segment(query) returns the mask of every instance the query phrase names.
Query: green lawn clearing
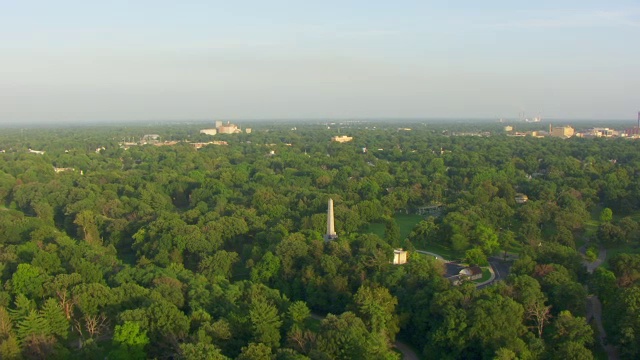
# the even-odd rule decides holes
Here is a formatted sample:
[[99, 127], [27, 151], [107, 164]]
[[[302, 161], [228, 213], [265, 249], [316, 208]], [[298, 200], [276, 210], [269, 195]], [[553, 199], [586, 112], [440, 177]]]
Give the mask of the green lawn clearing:
[[[400, 229], [400, 233], [401, 239], [405, 239], [419, 222], [424, 219], [424, 216], [412, 214], [396, 214], [394, 218]], [[414, 244], [417, 249], [432, 252], [441, 255], [447, 260], [464, 258], [464, 254], [453, 250], [449, 247], [445, 245], [437, 243], [430, 243], [428, 244]], [[366, 232], [375, 234], [384, 239], [385, 225], [381, 223], [371, 223], [366, 230]]]
[[490, 279], [491, 273], [488, 268], [484, 267], [482, 269], [482, 277], [479, 279], [473, 281], [476, 283], [481, 283], [486, 281]]
[[[417, 223], [424, 219], [424, 216], [412, 214], [395, 214], [394, 219], [398, 225], [400, 230], [400, 239], [405, 239], [413, 229]], [[379, 236], [379, 237], [384, 238], [385, 229], [385, 225], [382, 223], [371, 223], [366, 230], [368, 233], [372, 233]]]
[[421, 215], [409, 214], [397, 214], [394, 218], [400, 229], [400, 238], [405, 239], [410, 233], [417, 224], [425, 218]]
[[460, 252], [455, 251], [449, 247], [438, 243], [430, 243], [421, 246], [417, 249], [439, 254], [447, 260], [458, 260], [463, 258], [464, 254]]
[[608, 269], [610, 269], [608, 260], [619, 254], [625, 253], [628, 254], [640, 254], [640, 247], [635, 247], [628, 245], [623, 245], [619, 246], [607, 248], [607, 254], [606, 259], [602, 266]]

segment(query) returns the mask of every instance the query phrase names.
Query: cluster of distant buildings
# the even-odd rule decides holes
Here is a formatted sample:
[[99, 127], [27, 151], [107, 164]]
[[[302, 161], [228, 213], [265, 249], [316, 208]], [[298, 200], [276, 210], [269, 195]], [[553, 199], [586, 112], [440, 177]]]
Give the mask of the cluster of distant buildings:
[[640, 127], [636, 127], [623, 130], [617, 130], [606, 127], [596, 127], [581, 131], [577, 131], [571, 126], [565, 126], [553, 127], [551, 124], [548, 131], [540, 130], [524, 132], [517, 132], [513, 126], [505, 126], [504, 129], [508, 136], [513, 136], [520, 137], [529, 136], [538, 138], [549, 137], [561, 138], [565, 139], [573, 137], [586, 138], [611, 138], [615, 137], [640, 139]]
[[[221, 121], [215, 121], [215, 128], [204, 129], [200, 130], [201, 134], [211, 135], [212, 136], [218, 134], [233, 134], [242, 133], [242, 131], [237, 125], [229, 123], [229, 120], [226, 125]], [[245, 131], [248, 135], [252, 132], [252, 128], [246, 128]]]
[[491, 136], [491, 132], [487, 131], [478, 131], [476, 132], [451, 132], [450, 136], [466, 136], [483, 137], [487, 137]]
[[[134, 141], [130, 140], [119, 143], [120, 147], [126, 150], [133, 146], [149, 145], [160, 146], [173, 146], [181, 142], [173, 140], [171, 141], [162, 141], [160, 135], [156, 134], [144, 134], [138, 141]], [[190, 144], [196, 149], [199, 149], [205, 146], [210, 145], [228, 145], [227, 141], [210, 141], [208, 142], [187, 142]], [[96, 153], [98, 153], [106, 148], [102, 147], [96, 149]], [[237, 129], [236, 124], [231, 126]], [[250, 133], [250, 128], [246, 130]], [[224, 128], [229, 126], [223, 126]], [[201, 130], [201, 134], [202, 132], [205, 130]]]
[[606, 127], [596, 127], [581, 131], [577, 131], [571, 126], [563, 126], [553, 127], [550, 123], [548, 131], [541, 130], [524, 132], [517, 132], [514, 126], [510, 125], [505, 126], [504, 129], [508, 136], [529, 136], [541, 138], [544, 137], [569, 138], [573, 137], [588, 138], [610, 138], [615, 137], [636, 139], [640, 139], [640, 112], [638, 112], [638, 121], [637, 126], [623, 130], [618, 130]]
[[[132, 146], [150, 145], [157, 146], [173, 146], [182, 142], [176, 141], [162, 141], [158, 140], [142, 140], [138, 142], [123, 142], [119, 144], [122, 149], [127, 150]], [[207, 142], [186, 142], [193, 146], [197, 150], [208, 145], [228, 145], [227, 141], [211, 141]], [[95, 153], [98, 153], [106, 148], [97, 148]], [[148, 134], [144, 137], [149, 136]]]
[[570, 126], [560, 126], [555, 128], [551, 125], [549, 125], [549, 131], [539, 130], [524, 132], [520, 132], [516, 131], [514, 126], [508, 125], [503, 128], [508, 136], [515, 136], [519, 137], [530, 136], [539, 138], [546, 137], [568, 138], [573, 137], [576, 133], [574, 128]]
[[[131, 138], [130, 138], [119, 143], [119, 146], [125, 150], [132, 146], [136, 146], [147, 145], [147, 144], [159, 146], [166, 145], [173, 145], [178, 142], [168, 141], [161, 142], [161, 136], [157, 134], [145, 134], [137, 141]], [[99, 154], [101, 150], [105, 150], [105, 147], [99, 147], [94, 151]]]

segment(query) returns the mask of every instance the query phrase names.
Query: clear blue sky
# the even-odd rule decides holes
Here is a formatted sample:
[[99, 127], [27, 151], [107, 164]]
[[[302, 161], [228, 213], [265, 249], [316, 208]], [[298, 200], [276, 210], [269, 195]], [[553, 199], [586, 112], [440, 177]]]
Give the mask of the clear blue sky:
[[640, 108], [640, 1], [455, 1], [446, 6], [444, 1], [150, 1], [143, 0], [65, 1], [0, 0], [0, 122], [180, 119], [434, 117], [471, 118], [516, 118], [522, 111], [528, 116], [567, 119], [633, 119]]

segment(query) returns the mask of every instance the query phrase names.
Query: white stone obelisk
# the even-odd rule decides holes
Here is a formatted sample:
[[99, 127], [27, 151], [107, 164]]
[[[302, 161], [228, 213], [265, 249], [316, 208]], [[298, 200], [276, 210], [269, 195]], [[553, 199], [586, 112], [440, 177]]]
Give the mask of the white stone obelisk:
[[333, 202], [333, 201], [330, 197], [328, 201], [327, 220], [327, 232], [325, 236], [325, 241], [327, 241], [338, 238], [337, 237], [337, 235], [335, 231], [334, 224]]

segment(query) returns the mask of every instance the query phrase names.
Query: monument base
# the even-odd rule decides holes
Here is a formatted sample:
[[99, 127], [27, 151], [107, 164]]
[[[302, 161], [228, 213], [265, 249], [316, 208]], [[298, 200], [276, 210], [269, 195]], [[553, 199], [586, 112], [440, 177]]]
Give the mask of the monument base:
[[334, 240], [338, 238], [339, 237], [335, 234], [331, 235], [327, 234], [324, 235], [324, 240], [327, 241]]

